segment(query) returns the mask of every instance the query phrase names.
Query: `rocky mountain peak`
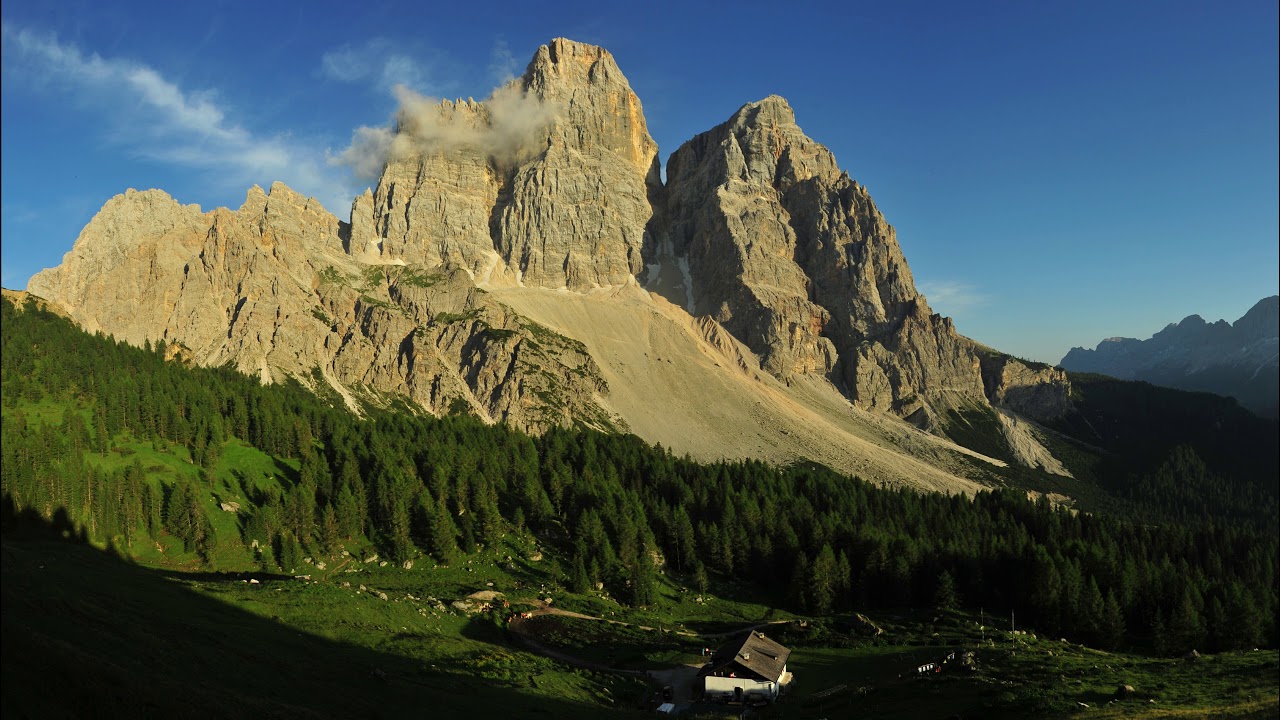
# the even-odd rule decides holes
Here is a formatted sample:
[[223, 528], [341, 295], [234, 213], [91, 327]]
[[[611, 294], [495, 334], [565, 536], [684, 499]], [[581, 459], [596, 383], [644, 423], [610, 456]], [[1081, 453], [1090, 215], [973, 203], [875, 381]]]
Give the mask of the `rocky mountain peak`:
[[1073, 347], [1061, 361], [1062, 367], [1073, 371], [1102, 373], [1123, 379], [1139, 380], [1181, 389], [1212, 392], [1235, 397], [1243, 405], [1262, 415], [1276, 417], [1280, 403], [1280, 374], [1277, 350], [1280, 345], [1280, 297], [1274, 296], [1260, 301], [1233, 324], [1221, 319], [1210, 323], [1198, 315], [1190, 315], [1178, 323], [1172, 323], [1145, 340], [1122, 338], [1105, 340], [1094, 349]]
[[371, 260], [459, 266], [488, 282], [582, 289], [629, 283], [642, 268], [641, 255], [656, 196], [661, 192], [656, 144], [647, 131], [641, 104], [610, 53], [596, 46], [559, 39], [539, 48], [522, 77], [499, 89], [484, 102], [443, 102], [430, 107], [411, 99], [400, 112], [394, 145], [403, 151], [390, 159], [371, 198], [357, 198], [352, 210], [351, 248]]
[[1271, 296], [1261, 300], [1234, 323], [1233, 327], [1245, 337], [1254, 340], [1274, 338], [1280, 335], [1280, 296]]
[[[951, 408], [1003, 408], [1052, 415], [1066, 403], [1066, 378], [975, 347], [920, 296], [894, 233], [864, 187], [840, 169], [831, 151], [803, 133], [787, 100], [775, 95], [742, 106], [721, 124], [690, 139], [670, 157], [665, 187], [640, 101], [608, 50], [559, 38], [536, 50], [523, 75], [481, 100], [434, 100], [403, 91], [394, 125], [377, 134], [372, 159], [382, 167], [376, 186], [354, 198], [349, 225], [283, 184], [250, 188], [240, 208], [202, 212], [159, 191], [129, 192], [108, 202], [59, 267], [33, 277], [31, 290], [66, 307], [80, 324], [140, 344], [145, 340], [179, 342], [198, 364], [232, 364], [269, 382], [291, 376], [313, 386], [330, 385], [354, 406], [356, 397], [403, 396], [433, 413], [464, 410], [531, 431], [579, 422], [616, 427], [610, 385], [656, 383], [655, 367], [672, 353], [735, 387], [744, 377], [785, 394], [793, 383], [836, 402], [843, 419], [849, 405], [896, 415], [934, 431], [944, 431]], [[587, 348], [607, 346], [628, 326], [626, 362]], [[570, 323], [552, 305], [585, 302]], [[639, 282], [676, 300], [670, 308], [637, 286]], [[614, 313], [607, 324], [589, 313]], [[726, 362], [703, 360], [712, 351]]]
[[827, 376], [858, 405], [915, 416], [924, 424], [934, 424], [938, 410], [957, 401], [986, 403], [978, 358], [947, 320], [933, 314], [918, 291], [894, 233], [864, 189], [840, 170], [831, 151], [802, 133], [786, 100], [773, 96], [743, 106], [721, 125], [690, 140], [673, 154], [668, 164], [668, 212], [672, 252], [688, 260], [695, 313], [711, 315], [760, 356], [763, 368], [783, 379], [798, 375]]

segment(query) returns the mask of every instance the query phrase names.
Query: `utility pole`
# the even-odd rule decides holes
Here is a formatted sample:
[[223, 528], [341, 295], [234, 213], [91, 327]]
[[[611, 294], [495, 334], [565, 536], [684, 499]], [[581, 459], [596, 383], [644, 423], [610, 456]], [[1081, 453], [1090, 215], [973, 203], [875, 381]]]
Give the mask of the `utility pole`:
[[1013, 610], [1011, 610], [1011, 631], [1016, 633], [1016, 629], [1015, 614]]
[[980, 606], [980, 628], [982, 635], [982, 641], [985, 645], [985, 619], [984, 608]]

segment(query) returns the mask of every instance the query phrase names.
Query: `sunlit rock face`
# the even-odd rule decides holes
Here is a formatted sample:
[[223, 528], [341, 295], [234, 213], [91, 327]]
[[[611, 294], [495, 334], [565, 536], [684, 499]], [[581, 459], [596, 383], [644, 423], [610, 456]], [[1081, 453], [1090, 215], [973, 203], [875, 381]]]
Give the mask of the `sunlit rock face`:
[[198, 364], [232, 365], [269, 383], [293, 377], [317, 389], [332, 388], [351, 406], [403, 397], [429, 413], [464, 411], [533, 432], [579, 422], [600, 427], [625, 427], [625, 419], [612, 415], [599, 363], [567, 326], [554, 333], [492, 297], [500, 291], [585, 293], [643, 285], [668, 296], [695, 318], [699, 338], [720, 337], [717, 347], [733, 347], [731, 366], [762, 371], [788, 384], [799, 377], [827, 382], [860, 408], [893, 414], [935, 431], [948, 409], [998, 403], [1015, 410], [1060, 411], [1068, 398], [1065, 377], [1035, 372], [1007, 358], [998, 368], [919, 295], [894, 233], [864, 188], [840, 169], [829, 150], [802, 133], [787, 102], [776, 95], [744, 106], [724, 123], [687, 141], [670, 158], [665, 187], [639, 100], [608, 50], [559, 38], [539, 48], [524, 73], [483, 100], [436, 101], [403, 92], [395, 126], [380, 134], [378, 183], [354, 199], [348, 224], [278, 182], [268, 193], [255, 186], [238, 210], [185, 207], [157, 189], [112, 198], [84, 230], [60, 266], [33, 277], [30, 290], [61, 305], [84, 327], [129, 341], [178, 344]]

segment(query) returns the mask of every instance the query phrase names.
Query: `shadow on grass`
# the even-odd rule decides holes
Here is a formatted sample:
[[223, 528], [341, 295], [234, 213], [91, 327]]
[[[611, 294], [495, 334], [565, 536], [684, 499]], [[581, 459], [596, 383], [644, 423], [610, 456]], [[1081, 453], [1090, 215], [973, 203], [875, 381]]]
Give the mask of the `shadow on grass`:
[[[49, 521], [31, 513], [17, 514], [5, 498], [0, 589], [3, 604], [0, 709], [4, 717], [348, 717], [371, 718], [428, 715], [434, 717], [597, 717], [612, 710], [604, 706], [528, 693], [477, 676], [463, 668], [435, 669], [422, 661], [309, 634], [191, 590], [173, 578], [239, 579], [229, 573], [195, 576], [145, 568], [79, 541], [64, 512]], [[490, 637], [477, 626], [477, 640]]]

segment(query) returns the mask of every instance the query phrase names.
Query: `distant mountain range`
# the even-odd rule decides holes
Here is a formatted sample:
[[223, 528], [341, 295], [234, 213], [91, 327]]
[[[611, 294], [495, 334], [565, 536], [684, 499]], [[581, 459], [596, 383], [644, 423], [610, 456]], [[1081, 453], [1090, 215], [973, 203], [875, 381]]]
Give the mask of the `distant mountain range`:
[[1280, 296], [1271, 296], [1260, 301], [1233, 324], [1222, 320], [1210, 324], [1198, 315], [1192, 315], [1175, 324], [1171, 324], [1147, 340], [1119, 337], [1105, 339], [1093, 350], [1077, 347], [1070, 350], [1059, 365], [1069, 371], [1097, 373], [1185, 390], [1210, 392], [1235, 398], [1243, 406], [1261, 415], [1274, 418], [1280, 415]]

